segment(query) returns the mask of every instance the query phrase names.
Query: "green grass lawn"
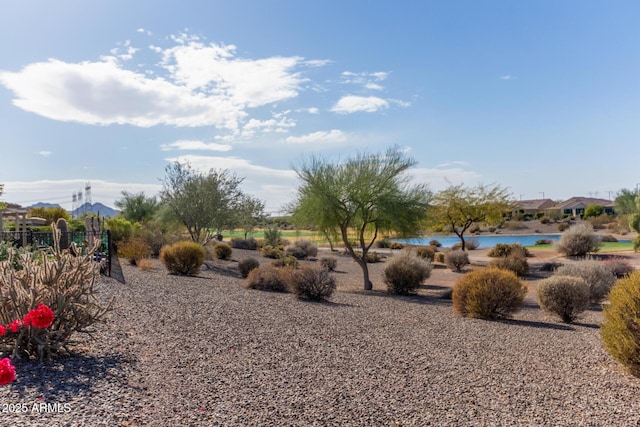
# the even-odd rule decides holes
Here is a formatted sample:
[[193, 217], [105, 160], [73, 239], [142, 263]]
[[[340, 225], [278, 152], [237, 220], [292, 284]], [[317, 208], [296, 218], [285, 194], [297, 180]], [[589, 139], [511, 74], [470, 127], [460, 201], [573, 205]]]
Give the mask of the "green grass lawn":
[[[606, 253], [628, 251], [633, 251], [633, 246], [632, 242], [604, 242], [600, 248], [599, 253]], [[555, 250], [555, 246], [552, 244], [547, 244], [543, 245], [538, 245], [528, 246], [529, 248], [537, 250], [548, 250], [552, 251]]]

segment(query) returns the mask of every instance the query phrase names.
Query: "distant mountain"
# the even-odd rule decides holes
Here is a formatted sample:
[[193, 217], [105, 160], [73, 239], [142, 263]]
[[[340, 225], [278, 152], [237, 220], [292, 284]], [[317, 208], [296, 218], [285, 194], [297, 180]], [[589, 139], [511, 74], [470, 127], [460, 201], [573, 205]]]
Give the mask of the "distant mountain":
[[118, 211], [115, 210], [98, 202], [92, 204], [86, 203], [71, 212], [72, 216], [75, 217], [83, 215], [85, 213], [94, 213], [104, 217], [114, 217], [117, 215]]
[[55, 204], [43, 202], [39, 202], [28, 207], [31, 208], [58, 208], [62, 207], [58, 204]]

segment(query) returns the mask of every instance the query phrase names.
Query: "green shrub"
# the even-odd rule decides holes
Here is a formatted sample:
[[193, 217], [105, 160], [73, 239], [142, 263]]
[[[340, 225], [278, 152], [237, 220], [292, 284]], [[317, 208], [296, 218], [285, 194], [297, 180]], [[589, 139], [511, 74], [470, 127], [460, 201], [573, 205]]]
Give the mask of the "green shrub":
[[335, 270], [337, 266], [337, 259], [334, 257], [321, 257], [319, 261], [322, 267], [323, 268], [329, 271], [335, 271]]
[[635, 270], [633, 266], [626, 260], [619, 257], [608, 259], [609, 260], [604, 261], [604, 265], [606, 269], [610, 271], [616, 278], [622, 278]]
[[634, 252], [640, 252], [640, 236], [639, 236], [633, 239], [633, 248]]
[[289, 267], [294, 268], [294, 269], [298, 267], [298, 262], [296, 258], [292, 256], [285, 256], [283, 257], [275, 260], [271, 262], [271, 265], [281, 268], [282, 267]]
[[171, 274], [186, 275], [194, 275], [198, 273], [204, 261], [205, 255], [205, 250], [203, 246], [193, 241], [182, 241], [171, 245], [164, 246], [161, 250], [160, 255], [160, 259], [163, 264]]
[[541, 281], [538, 285], [537, 290], [538, 300], [542, 309], [560, 316], [563, 322], [570, 323], [577, 319], [580, 314], [585, 311], [589, 304], [590, 298], [590, 293], [589, 286], [582, 278], [570, 276], [553, 276]]
[[266, 291], [281, 292], [289, 292], [288, 282], [291, 269], [287, 268], [279, 268], [272, 265], [264, 265], [250, 271], [247, 277], [245, 284], [246, 288]]
[[281, 233], [277, 226], [272, 226], [264, 229], [264, 245], [268, 245], [273, 247], [277, 247], [282, 244], [281, 239]]
[[139, 237], [133, 237], [118, 243], [118, 256], [122, 257], [127, 259], [131, 265], [137, 265], [137, 262], [142, 259], [148, 258], [152, 255], [153, 251], [150, 245], [143, 239]]
[[617, 281], [609, 296], [610, 305], [604, 308], [604, 322], [601, 328], [601, 335], [606, 349], [614, 359], [623, 364], [632, 375], [640, 377], [640, 272], [634, 272], [630, 275]]
[[462, 271], [462, 268], [470, 263], [469, 258], [467, 252], [459, 250], [453, 250], [444, 254], [444, 262], [449, 269], [457, 271]]
[[261, 255], [268, 258], [278, 259], [283, 257], [284, 253], [283, 249], [279, 247], [275, 247], [268, 244], [266, 244], [262, 246], [261, 251]]
[[252, 257], [250, 257], [239, 261], [238, 266], [239, 271], [242, 277], [246, 278], [251, 271], [257, 268], [259, 268], [260, 264], [258, 260]]
[[233, 251], [232, 247], [228, 244], [224, 243], [218, 243], [214, 246], [213, 250], [215, 258], [223, 260], [228, 260], [231, 256]]
[[132, 223], [125, 219], [121, 218], [109, 218], [106, 222], [106, 227], [110, 232], [112, 241], [117, 242], [123, 241], [128, 239], [132, 237], [134, 232], [137, 228]]
[[434, 262], [443, 263], [445, 263], [445, 254], [441, 252], [437, 252], [435, 255], [434, 260]]
[[252, 250], [256, 250], [258, 246], [258, 242], [254, 238], [244, 239], [238, 238], [234, 238], [232, 239], [231, 240], [231, 247], [235, 249]]
[[567, 256], [583, 256], [590, 253], [599, 251], [600, 241], [598, 237], [594, 232], [591, 226], [583, 223], [573, 226], [563, 233], [556, 247], [559, 252]]
[[381, 239], [376, 242], [376, 246], [379, 248], [390, 248], [391, 244], [391, 240], [390, 242], [389, 238], [386, 237]]
[[494, 245], [487, 254], [487, 256], [492, 257], [507, 257], [511, 255], [517, 255], [523, 257], [527, 257], [531, 255], [527, 248], [523, 247], [520, 243], [506, 244], [499, 244]]
[[535, 245], [546, 245], [553, 244], [553, 241], [549, 239], [538, 239], [537, 241], [536, 239]]
[[503, 257], [492, 260], [487, 266], [491, 268], [495, 268], [512, 271], [518, 276], [522, 276], [526, 275], [529, 271], [529, 267], [527, 259], [519, 254], [514, 253], [506, 257]]
[[288, 278], [290, 290], [300, 299], [308, 299], [318, 301], [324, 300], [332, 295], [336, 288], [336, 279], [325, 269], [312, 268], [307, 266], [291, 272]]
[[305, 259], [310, 257], [314, 257], [317, 255], [318, 251], [317, 245], [313, 242], [309, 240], [305, 239], [298, 239], [292, 244], [288, 246], [285, 251], [287, 255], [288, 254], [298, 259]]
[[616, 279], [614, 275], [607, 269], [603, 263], [593, 260], [586, 260], [575, 263], [566, 264], [557, 269], [555, 275], [562, 276], [567, 276], [580, 277], [589, 285], [590, 291], [590, 298], [593, 303], [599, 303], [607, 296]]
[[604, 207], [600, 205], [592, 204], [587, 206], [584, 212], [584, 218], [598, 217], [599, 216], [603, 215], [604, 211]]
[[433, 246], [420, 246], [415, 248], [415, 254], [419, 257], [423, 259], [427, 259], [432, 262], [435, 260], [436, 252]]
[[496, 269], [487, 269], [485, 270], [475, 270], [462, 276], [455, 284], [452, 296], [454, 310], [463, 316], [487, 319], [495, 319], [508, 318], [520, 308], [527, 291], [526, 287], [513, 272]]
[[422, 282], [430, 276], [433, 267], [431, 262], [427, 261], [408, 251], [403, 251], [390, 259], [386, 264], [383, 271], [383, 275], [384, 281], [387, 285], [387, 289], [389, 293], [400, 294], [410, 294], [414, 293]]

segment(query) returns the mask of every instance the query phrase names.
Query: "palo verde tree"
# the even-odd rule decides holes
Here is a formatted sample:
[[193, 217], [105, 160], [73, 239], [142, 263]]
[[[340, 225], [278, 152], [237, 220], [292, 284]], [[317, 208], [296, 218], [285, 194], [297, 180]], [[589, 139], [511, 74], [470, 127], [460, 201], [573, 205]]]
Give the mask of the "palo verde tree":
[[637, 213], [639, 208], [640, 202], [639, 198], [640, 194], [635, 190], [631, 190], [627, 188], [620, 190], [615, 200], [615, 207], [616, 213], [621, 214], [632, 214]]
[[133, 194], [126, 191], [121, 191], [122, 198], [118, 200], [114, 203], [117, 208], [121, 209], [121, 215], [127, 220], [132, 223], [141, 223], [150, 221], [153, 217], [159, 208], [159, 205], [156, 197], [147, 197], [144, 192]]
[[499, 223], [505, 213], [514, 209], [506, 190], [497, 185], [493, 186], [478, 185], [477, 187], [466, 187], [462, 184], [451, 186], [435, 195], [432, 208], [429, 217], [433, 225], [438, 225], [448, 231], [456, 234], [461, 240], [461, 249], [465, 251], [465, 243], [464, 234], [473, 224], [483, 223], [490, 224]]
[[242, 228], [244, 231], [244, 238], [246, 239], [248, 234], [263, 220], [265, 215], [264, 210], [265, 206], [263, 201], [250, 195], [243, 195], [234, 213], [233, 227]]
[[162, 202], [166, 204], [180, 221], [187, 229], [193, 241], [205, 245], [214, 238], [216, 232], [232, 227], [235, 216], [234, 214], [245, 197], [239, 186], [243, 180], [227, 170], [218, 170], [210, 169], [207, 174], [194, 171], [189, 164], [183, 164], [176, 162], [165, 167], [166, 174], [160, 195]]
[[424, 185], [408, 186], [409, 177], [405, 172], [416, 163], [413, 159], [406, 157], [398, 148], [391, 148], [384, 154], [361, 154], [338, 163], [333, 163], [315, 156], [295, 170], [302, 182], [292, 206], [292, 216], [302, 217], [320, 229], [331, 229], [338, 230], [347, 251], [363, 270], [364, 290], [372, 290], [367, 263], [367, 254], [374, 243], [380, 231], [391, 230], [405, 234], [416, 232], [420, 222], [424, 217], [428, 204], [430, 193]]

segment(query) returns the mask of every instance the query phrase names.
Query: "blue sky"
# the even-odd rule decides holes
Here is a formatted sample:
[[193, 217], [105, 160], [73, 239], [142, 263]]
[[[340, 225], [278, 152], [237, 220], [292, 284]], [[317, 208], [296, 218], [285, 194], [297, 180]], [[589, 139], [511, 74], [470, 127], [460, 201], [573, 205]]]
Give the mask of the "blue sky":
[[0, 6], [0, 183], [6, 184], [3, 200], [27, 205], [43, 200], [71, 208], [73, 193], [91, 181], [93, 200], [112, 206], [122, 191], [157, 193], [168, 161], [189, 161], [196, 169], [228, 168], [245, 178], [244, 189], [266, 201], [268, 211], [274, 212], [293, 197], [298, 182], [292, 167], [315, 153], [336, 160], [360, 152], [378, 152], [397, 144], [419, 162], [412, 171], [415, 181], [428, 183], [435, 192], [450, 183], [496, 183], [508, 188], [514, 198], [613, 197], [620, 188], [635, 188], [640, 179], [637, 163], [640, 156], [640, 3], [636, 1], [400, 1], [386, 2], [352, 1], [98, 1], [4, 1]]

